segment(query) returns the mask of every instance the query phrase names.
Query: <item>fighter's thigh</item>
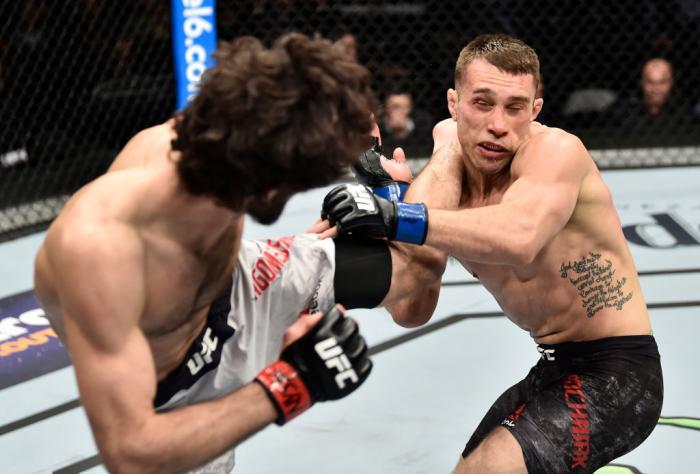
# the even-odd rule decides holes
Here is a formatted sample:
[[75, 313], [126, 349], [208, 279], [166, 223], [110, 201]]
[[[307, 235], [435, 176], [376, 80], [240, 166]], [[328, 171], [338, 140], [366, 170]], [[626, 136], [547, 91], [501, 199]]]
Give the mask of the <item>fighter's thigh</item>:
[[[653, 424], [658, 417], [659, 396], [643, 397], [645, 384], [649, 393], [653, 392], [650, 383], [633, 383], [630, 370], [626, 373], [583, 373], [567, 372], [527, 402], [517, 417], [507, 427], [519, 446], [529, 473], [572, 472], [591, 473], [600, 467], [637, 446], [651, 431], [646, 425]], [[619, 390], [612, 390], [613, 382], [621, 383]], [[641, 404], [654, 405], [647, 408]], [[629, 391], [623, 388], [630, 385]]]
[[524, 457], [519, 443], [506, 427], [498, 426], [465, 458], [460, 458], [452, 474], [501, 474], [527, 473]]
[[529, 391], [529, 385], [528, 380], [532, 377], [529, 375], [525, 379], [512, 386], [501, 394], [490, 408], [473, 433], [467, 443], [462, 453], [462, 457], [465, 458], [474, 451], [495, 428], [502, 425], [510, 425], [517, 419], [525, 405]]

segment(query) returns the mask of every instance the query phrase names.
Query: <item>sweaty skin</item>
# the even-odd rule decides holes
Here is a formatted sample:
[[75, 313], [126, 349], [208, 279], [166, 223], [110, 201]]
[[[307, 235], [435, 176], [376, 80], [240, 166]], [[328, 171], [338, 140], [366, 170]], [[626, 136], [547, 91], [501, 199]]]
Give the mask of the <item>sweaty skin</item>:
[[[182, 189], [174, 165], [179, 156], [171, 150], [171, 140], [175, 137], [171, 121], [138, 133], [117, 156], [107, 173], [75, 193], [49, 230], [35, 261], [35, 291], [51, 323], [71, 354], [82, 399], [104, 462], [111, 472], [176, 472], [195, 468], [239, 443], [277, 418], [277, 412], [259, 384], [251, 383], [222, 398], [156, 414], [153, 405], [157, 383], [182, 363], [191, 344], [204, 326], [211, 303], [231, 284], [231, 276], [241, 243], [244, 215], [219, 206], [209, 198], [192, 196]], [[298, 319], [285, 333], [284, 347], [308, 331], [321, 317], [321, 313]], [[404, 272], [395, 272], [385, 302], [390, 302], [401, 291], [423, 291], [415, 277], [403, 284]], [[411, 174], [405, 164], [392, 163], [387, 171], [399, 180]], [[399, 270], [409, 262], [400, 251], [392, 250], [393, 267]], [[431, 273], [422, 278], [435, 278]]]
[[[611, 195], [594, 162], [578, 138], [560, 129], [546, 127], [534, 121], [542, 105], [542, 99], [536, 99], [532, 75], [508, 75], [480, 58], [471, 63], [457, 89], [447, 92], [452, 118], [439, 123], [434, 130], [435, 149], [431, 161], [408, 189], [406, 202], [425, 202], [429, 209], [429, 229], [425, 246], [407, 249], [415, 258], [443, 259], [452, 254], [491, 291], [509, 319], [531, 334], [536, 342], [552, 344], [570, 341], [583, 341], [615, 336], [651, 334], [651, 328], [637, 273]], [[412, 301], [404, 300], [389, 307], [395, 317], [408, 319]], [[414, 314], [417, 324], [428, 319], [428, 314]]]
[[[173, 163], [177, 156], [171, 151], [172, 123], [166, 123], [138, 133], [121, 152], [108, 172], [74, 194], [50, 229], [35, 261], [35, 291], [53, 326], [71, 353], [82, 401], [103, 459], [110, 472], [175, 472], [195, 468], [237, 444], [276, 419], [277, 413], [261, 387], [252, 383], [217, 400], [157, 414], [153, 406], [157, 383], [182, 361], [192, 341], [202, 328], [210, 305], [230, 282], [230, 277], [241, 240], [243, 215], [216, 205], [211, 199], [191, 196], [181, 189]], [[287, 330], [285, 344], [297, 338], [320, 319], [320, 314], [300, 320]]]
[[[89, 246], [99, 246], [91, 250], [104, 252], [106, 257], [121, 251], [137, 254], [141, 271], [133, 273], [133, 278], [145, 281], [143, 314], [138, 323], [154, 355], [158, 381], [180, 363], [191, 343], [205, 323], [209, 304], [227, 287], [240, 243], [243, 218], [226, 211], [227, 218], [201, 250], [194, 251], [180, 241], [186, 226], [200, 226], [196, 213], [181, 213], [180, 204], [197, 206], [196, 199], [184, 197], [178, 186], [174, 168], [170, 159], [170, 140], [175, 137], [168, 123], [144, 131], [132, 139], [111, 165], [107, 173], [76, 193], [52, 227], [45, 244], [38, 253], [36, 282], [39, 295], [47, 310], [47, 317], [62, 338], [66, 333], [60, 298], [57, 293], [62, 285], [56, 279], [52, 250], [59, 245], [65, 251], [74, 245], [86, 247], [75, 251], [88, 252]], [[117, 280], [121, 273], [119, 266], [114, 266], [113, 275]], [[182, 214], [183, 222], [175, 222], [172, 216]], [[123, 295], [123, 304], [128, 304], [131, 295]], [[175, 226], [182, 226], [181, 233]], [[79, 262], [65, 262], [75, 265]]]

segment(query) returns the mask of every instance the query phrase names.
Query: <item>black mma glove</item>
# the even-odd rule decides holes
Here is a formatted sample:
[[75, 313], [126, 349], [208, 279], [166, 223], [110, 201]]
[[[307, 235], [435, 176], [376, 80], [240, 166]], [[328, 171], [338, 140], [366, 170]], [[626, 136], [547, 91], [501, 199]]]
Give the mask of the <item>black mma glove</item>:
[[367, 347], [363, 337], [359, 333], [357, 324], [334, 307], [314, 326], [303, 336], [286, 347], [282, 352], [279, 360], [271, 364], [261, 371], [255, 379], [266, 391], [278, 412], [277, 424], [282, 425], [300, 414], [318, 401], [335, 400], [347, 396], [360, 386], [369, 375], [373, 364], [367, 355]]
[[382, 238], [421, 245], [425, 242], [428, 226], [428, 215], [426, 206], [422, 203], [412, 203], [394, 202], [373, 194], [370, 188], [363, 185], [344, 184], [336, 187], [329, 192], [324, 199], [322, 209], [321, 218], [329, 220], [331, 226], [337, 226], [338, 234], [343, 235], [350, 233], [373, 238]]
[[393, 201], [402, 201], [406, 191], [409, 187], [409, 183], [395, 180], [391, 176], [381, 165], [382, 148], [377, 137], [373, 137], [375, 141], [373, 146], [361, 154], [358, 164], [353, 166], [353, 173], [357, 182], [364, 185], [371, 187], [374, 193], [386, 199]]

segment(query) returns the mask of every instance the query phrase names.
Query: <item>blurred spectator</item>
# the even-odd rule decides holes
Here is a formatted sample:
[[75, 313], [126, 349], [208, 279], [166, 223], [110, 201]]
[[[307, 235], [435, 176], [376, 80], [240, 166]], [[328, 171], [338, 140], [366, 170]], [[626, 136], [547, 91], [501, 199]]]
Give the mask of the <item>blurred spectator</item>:
[[613, 108], [612, 120], [621, 128], [622, 134], [618, 135], [618, 146], [673, 146], [694, 145], [698, 144], [698, 128], [695, 122], [691, 101], [679, 94], [675, 84], [676, 80], [671, 64], [665, 59], [657, 57], [645, 61], [640, 78], [638, 95], [625, 101], [619, 101]]
[[388, 94], [384, 102], [383, 112], [380, 116], [379, 123], [385, 153], [390, 154], [397, 147], [402, 147], [408, 158], [420, 158], [429, 156], [430, 152], [432, 120], [428, 114], [423, 111], [414, 108], [412, 94], [406, 89], [397, 89]]
[[641, 98], [637, 97], [627, 101], [621, 108], [623, 125], [633, 129], [666, 128], [671, 129], [681, 124], [687, 124], [692, 116], [692, 112], [685, 102], [677, 100], [673, 92], [674, 79], [672, 65], [664, 58], [652, 58], [644, 64], [640, 80]]
[[641, 80], [641, 87], [643, 94], [643, 103], [647, 114], [653, 116], [659, 116], [668, 102], [673, 85], [673, 77], [672, 68], [669, 62], [661, 58], [655, 58], [646, 62], [643, 68]]
[[358, 49], [357, 40], [354, 34], [348, 32], [344, 32], [334, 43], [339, 49], [345, 53], [348, 58], [358, 61]]

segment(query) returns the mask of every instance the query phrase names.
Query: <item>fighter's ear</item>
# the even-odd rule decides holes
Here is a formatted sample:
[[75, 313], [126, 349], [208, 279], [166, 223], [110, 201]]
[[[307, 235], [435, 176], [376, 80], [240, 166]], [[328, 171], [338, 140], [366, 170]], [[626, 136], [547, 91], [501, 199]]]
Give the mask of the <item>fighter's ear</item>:
[[456, 120], [457, 116], [456, 113], [458, 97], [455, 89], [450, 88], [447, 92], [447, 99], [448, 107], [452, 120]]
[[535, 121], [540, 112], [543, 106], [543, 98], [538, 98], [534, 100], [532, 116], [532, 120]]

